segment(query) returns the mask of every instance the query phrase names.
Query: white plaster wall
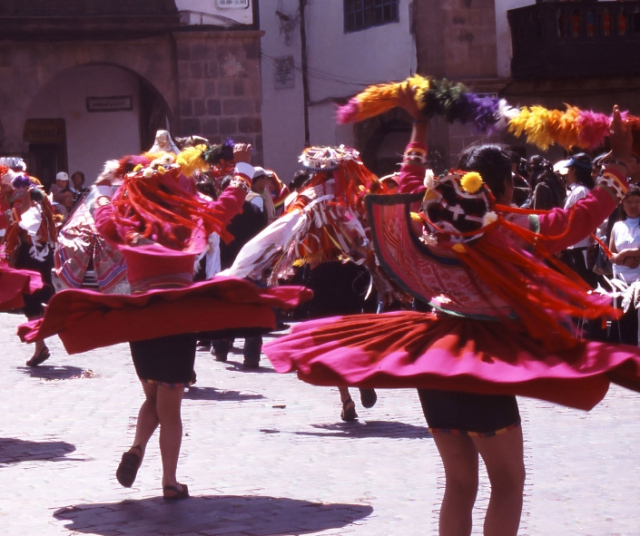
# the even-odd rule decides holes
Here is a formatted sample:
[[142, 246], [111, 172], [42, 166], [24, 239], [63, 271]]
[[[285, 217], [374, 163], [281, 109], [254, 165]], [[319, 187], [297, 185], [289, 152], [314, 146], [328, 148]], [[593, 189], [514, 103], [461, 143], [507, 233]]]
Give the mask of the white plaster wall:
[[[141, 151], [139, 125], [139, 83], [137, 78], [126, 70], [110, 66], [84, 66], [66, 71], [58, 76], [37, 95], [30, 109], [28, 119], [64, 118], [66, 123], [68, 161], [70, 174], [76, 171], [84, 172], [87, 186], [93, 182], [102, 169], [105, 161], [129, 154], [136, 154]], [[86, 97], [124, 96], [130, 94], [133, 98], [133, 111], [102, 112], [86, 112]]]
[[496, 29], [497, 55], [498, 77], [511, 77], [511, 71], [510, 66], [512, 55], [511, 33], [507, 17], [507, 11], [513, 9], [535, 4], [535, 0], [495, 0]]
[[[328, 144], [353, 144], [353, 129], [351, 125], [337, 125], [335, 121], [335, 106], [330, 99], [341, 97], [350, 97], [371, 84], [403, 79], [414, 73], [416, 68], [416, 56], [415, 45], [410, 30], [409, 8], [410, 0], [399, 0], [400, 21], [348, 34], [344, 33], [343, 0], [310, 0], [306, 11], [307, 49], [311, 106], [309, 110], [310, 126], [310, 142], [315, 145]], [[280, 31], [281, 23], [276, 10], [295, 18], [298, 0], [263, 0], [260, 4], [261, 29], [266, 32], [261, 41], [263, 102], [262, 109], [265, 165], [276, 170], [283, 181], [288, 182], [299, 167], [297, 159], [304, 145], [304, 126], [299, 23], [292, 32], [290, 45], [286, 45]], [[275, 57], [293, 55], [296, 67], [295, 88], [275, 90]]]

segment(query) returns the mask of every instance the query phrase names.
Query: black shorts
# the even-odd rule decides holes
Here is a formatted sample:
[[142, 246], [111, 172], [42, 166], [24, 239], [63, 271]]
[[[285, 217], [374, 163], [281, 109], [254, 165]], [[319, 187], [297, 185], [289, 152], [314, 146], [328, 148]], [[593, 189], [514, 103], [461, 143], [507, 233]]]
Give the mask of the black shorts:
[[439, 432], [463, 435], [491, 437], [518, 426], [521, 422], [516, 397], [511, 395], [488, 395], [428, 389], [418, 389], [421, 404], [430, 432]]
[[196, 334], [182, 334], [134, 342], [130, 342], [131, 352], [137, 375], [143, 381], [169, 386], [189, 385], [192, 378], [196, 349]]
[[52, 271], [54, 264], [54, 256], [53, 247], [50, 247], [49, 253], [43, 261], [39, 261], [31, 257], [30, 252], [31, 244], [24, 242], [20, 244], [15, 265], [15, 269], [26, 269], [39, 272], [45, 285], [42, 289], [38, 290], [31, 294], [23, 294], [24, 307], [23, 312], [28, 319], [32, 319], [40, 317], [44, 314], [44, 309], [43, 304], [46, 304], [54, 294], [54, 289], [52, 281]]

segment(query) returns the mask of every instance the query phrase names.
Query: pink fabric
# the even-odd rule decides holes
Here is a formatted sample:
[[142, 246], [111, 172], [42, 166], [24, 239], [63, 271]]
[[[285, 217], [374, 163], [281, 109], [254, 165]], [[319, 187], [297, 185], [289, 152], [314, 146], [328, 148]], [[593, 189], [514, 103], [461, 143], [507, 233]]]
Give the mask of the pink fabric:
[[[473, 320], [455, 316], [405, 312], [382, 314], [332, 318], [304, 323], [295, 327], [290, 335], [267, 344], [263, 349], [278, 372], [296, 371], [302, 380], [318, 385], [351, 385], [387, 388], [416, 387], [493, 394], [513, 394], [532, 397], [587, 410], [596, 405], [606, 394], [610, 380], [640, 392], [640, 348], [576, 340], [571, 348], [552, 351], [528, 335], [523, 326], [513, 323]], [[555, 252], [587, 236], [615, 208], [615, 200], [605, 189], [595, 188], [588, 196], [578, 202], [572, 217], [568, 211], [557, 209], [539, 217], [541, 232], [546, 236], [567, 235], [551, 240], [551, 247]], [[421, 167], [404, 165], [399, 176], [400, 191], [416, 193], [425, 190], [422, 181], [424, 172]], [[523, 225], [529, 224], [525, 216]]]
[[399, 312], [382, 314], [331, 318], [307, 322], [294, 327], [291, 334], [264, 345], [264, 351], [278, 372], [284, 373], [296, 370], [300, 379], [316, 385], [354, 385], [363, 387], [402, 388], [412, 387], [467, 391], [488, 394], [513, 394], [541, 399], [585, 410], [592, 409], [605, 395], [611, 380], [640, 392], [640, 348], [581, 341], [572, 349], [550, 354], [537, 341], [500, 323], [473, 320], [413, 312]]
[[[400, 170], [400, 175], [398, 179], [398, 193], [418, 193], [423, 192], [427, 189], [424, 184], [425, 168], [417, 165], [411, 165], [403, 164]], [[413, 142], [407, 146], [407, 150], [414, 148], [421, 149], [428, 152], [427, 146], [421, 143]]]
[[18, 333], [24, 342], [34, 342], [58, 333], [68, 353], [76, 353], [124, 342], [145, 340], [167, 335], [244, 328], [275, 328], [275, 321], [272, 308], [290, 309], [311, 298], [311, 291], [300, 287], [280, 287], [272, 289], [261, 289], [248, 281], [225, 277], [216, 277], [211, 280], [176, 289], [154, 290], [139, 295], [107, 295], [92, 291], [71, 289], [59, 292], [50, 300], [44, 317], [19, 326]]
[[22, 308], [25, 305], [21, 294], [31, 294], [40, 289], [44, 286], [41, 275], [35, 271], [14, 269], [0, 261], [0, 311], [5, 311]]

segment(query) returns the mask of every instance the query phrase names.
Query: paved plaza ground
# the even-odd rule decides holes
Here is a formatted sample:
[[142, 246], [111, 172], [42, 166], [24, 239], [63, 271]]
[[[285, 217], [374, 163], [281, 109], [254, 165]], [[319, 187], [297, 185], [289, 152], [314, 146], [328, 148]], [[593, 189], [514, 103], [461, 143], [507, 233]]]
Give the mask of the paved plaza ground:
[[[155, 435], [133, 489], [122, 489], [113, 476], [122, 452], [129, 447], [142, 394], [125, 344], [69, 357], [57, 339], [51, 340], [52, 358], [36, 370], [23, 365], [33, 351], [13, 335], [22, 316], [2, 314], [0, 318], [0, 373], [3, 379], [3, 394], [0, 404], [0, 525], [3, 535], [166, 535], [275, 536], [311, 534], [326, 536], [436, 535], [438, 505], [442, 495], [443, 473], [434, 443], [425, 428], [416, 392], [408, 390], [380, 391], [378, 405], [367, 411], [358, 406], [358, 423], [341, 423], [338, 390], [308, 386], [292, 375], [277, 375], [265, 358], [258, 372], [243, 371], [241, 353], [231, 353], [229, 363], [216, 363], [208, 353], [197, 355], [198, 384], [186, 393], [183, 410], [185, 436], [178, 471], [179, 480], [188, 484], [193, 498], [175, 504], [161, 500], [159, 454]], [[524, 424], [527, 483], [521, 535], [640, 535], [640, 396], [613, 386], [604, 402], [589, 414], [523, 398], [520, 403]], [[480, 522], [489, 494], [487, 478], [482, 476], [474, 534], [481, 534]]]

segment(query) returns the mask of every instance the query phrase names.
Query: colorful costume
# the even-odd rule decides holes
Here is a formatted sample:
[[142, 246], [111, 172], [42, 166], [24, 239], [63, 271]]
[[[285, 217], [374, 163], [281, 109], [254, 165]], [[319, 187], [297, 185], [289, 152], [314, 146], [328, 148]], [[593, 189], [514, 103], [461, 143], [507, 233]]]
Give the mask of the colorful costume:
[[46, 304], [54, 293], [51, 277], [51, 271], [53, 264], [53, 251], [57, 236], [51, 205], [39, 182], [22, 171], [17, 172], [9, 170], [2, 174], [3, 192], [8, 200], [3, 200], [9, 208], [4, 211], [0, 224], [6, 228], [4, 239], [4, 256], [9, 265], [14, 269], [40, 273], [43, 285], [33, 292], [24, 294], [24, 313], [29, 319], [37, 318], [43, 314], [43, 304]]
[[100, 292], [106, 293], [113, 292], [117, 285], [126, 278], [126, 264], [123, 256], [117, 249], [110, 246], [98, 232], [93, 216], [89, 209], [89, 204], [86, 199], [82, 199], [74, 211], [70, 219], [60, 230], [58, 234], [58, 242], [54, 255], [56, 276], [67, 288], [81, 288], [90, 264], [92, 263]]
[[[556, 209], [544, 214], [534, 215], [495, 205], [492, 195], [478, 174], [456, 174], [438, 179], [428, 178], [422, 213], [410, 218], [410, 206], [422, 197], [426, 146], [409, 144], [399, 180], [401, 195], [367, 197], [376, 252], [387, 273], [406, 291], [432, 304], [436, 313], [404, 312], [323, 319], [297, 325], [290, 335], [268, 344], [264, 350], [278, 372], [297, 370], [300, 378], [316, 385], [354, 385], [362, 387], [413, 387], [484, 394], [529, 396], [582, 409], [590, 409], [606, 395], [610, 380], [640, 391], [640, 349], [579, 340], [570, 326], [570, 316], [617, 316], [605, 300], [587, 292], [586, 285], [547, 266], [543, 261], [558, 265], [551, 254], [587, 236], [615, 207], [627, 189], [626, 180], [607, 168], [594, 189], [571, 210]], [[412, 230], [417, 217], [425, 226], [421, 237]]]
[[270, 271], [268, 285], [275, 285], [281, 281], [291, 279], [298, 268], [305, 266], [313, 268], [321, 263], [336, 261], [364, 265], [372, 276], [374, 287], [380, 292], [400, 295], [376, 263], [364, 203], [365, 193], [385, 193], [386, 189], [362, 162], [357, 151], [347, 146], [334, 147], [312, 147], [305, 150], [299, 160], [314, 175], [308, 187], [300, 193], [284, 214], [243, 247], [231, 268], [221, 273], [225, 275], [261, 279], [266, 269]]
[[[19, 333], [23, 340], [33, 341], [58, 333], [69, 354], [122, 342], [148, 341], [160, 337], [237, 328], [275, 328], [275, 321], [272, 307], [288, 308], [296, 306], [306, 295], [304, 289], [288, 287], [271, 291], [259, 289], [246, 281], [229, 278], [217, 278], [192, 285], [195, 258], [206, 246], [206, 235], [216, 231], [226, 240], [225, 224], [240, 210], [247, 191], [252, 168], [249, 164], [238, 164], [233, 181], [217, 201], [205, 202], [185, 189], [183, 172], [191, 174], [196, 159], [202, 156], [202, 150], [191, 148], [177, 157], [167, 154], [151, 161], [149, 156], [130, 158], [127, 164], [135, 169], [124, 176], [123, 184], [114, 195], [111, 203], [101, 197], [94, 215], [97, 229], [108, 243], [119, 250], [126, 259], [128, 270], [127, 274], [133, 295], [106, 295], [84, 290], [62, 290], [51, 302], [43, 319], [20, 326]], [[183, 377], [174, 383], [184, 383]]]

